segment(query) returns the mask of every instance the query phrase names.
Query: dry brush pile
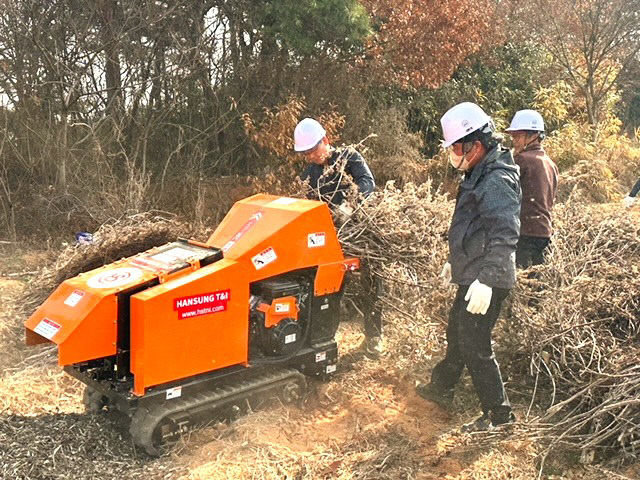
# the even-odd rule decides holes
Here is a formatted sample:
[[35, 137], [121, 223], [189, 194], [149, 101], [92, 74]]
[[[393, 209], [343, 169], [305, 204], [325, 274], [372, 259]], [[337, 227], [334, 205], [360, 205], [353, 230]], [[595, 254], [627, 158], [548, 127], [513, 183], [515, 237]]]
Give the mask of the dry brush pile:
[[546, 265], [521, 273], [508, 320], [504, 323], [499, 342], [503, 358], [508, 359], [507, 370], [525, 380], [531, 389], [531, 404], [544, 408], [543, 413], [537, 420], [539, 427], [536, 433], [549, 440], [551, 447], [564, 444], [580, 448], [584, 459], [589, 460], [596, 452], [615, 451], [636, 458], [640, 441], [640, 336], [640, 217], [630, 212], [575, 203], [570, 201], [555, 208], [556, 233]]
[[[640, 270], [640, 215], [614, 206], [606, 207], [586, 204], [572, 197], [555, 208], [556, 231], [546, 265], [521, 272], [510, 302], [505, 307], [497, 334], [500, 358], [513, 386], [520, 384], [518, 402], [524, 402], [530, 422], [526, 429], [551, 448], [560, 445], [578, 448], [587, 462], [597, 453], [637, 457], [640, 445]], [[441, 195], [432, 193], [431, 185], [416, 186], [409, 184], [400, 190], [390, 185], [370, 197], [340, 229], [340, 237], [346, 253], [369, 260], [375, 274], [384, 278], [388, 287], [384, 300], [387, 307], [403, 314], [403, 335], [391, 335], [398, 342], [390, 348], [399, 350], [396, 359], [400, 367], [420, 365], [422, 355], [429, 354], [420, 347], [444, 331], [432, 327], [445, 322], [447, 300], [451, 295], [438, 282], [437, 275], [446, 257], [445, 235], [453, 204]]]

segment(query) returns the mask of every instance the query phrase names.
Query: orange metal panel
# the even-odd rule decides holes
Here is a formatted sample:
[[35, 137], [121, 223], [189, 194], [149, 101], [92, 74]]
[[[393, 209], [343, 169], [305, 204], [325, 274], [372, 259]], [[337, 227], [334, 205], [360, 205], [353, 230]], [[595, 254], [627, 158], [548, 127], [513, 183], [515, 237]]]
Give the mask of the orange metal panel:
[[314, 284], [314, 294], [317, 296], [338, 292], [342, 286], [343, 278], [346, 271], [353, 271], [359, 268], [359, 259], [350, 258], [342, 261], [318, 266]]
[[115, 354], [117, 308], [115, 297], [111, 295], [94, 294], [76, 277], [61, 284], [47, 300], [25, 323], [26, 328], [47, 339], [59, 345], [59, 365], [66, 365]]
[[225, 258], [232, 258], [243, 264], [250, 273], [250, 281], [256, 281], [289, 271], [342, 261], [344, 258], [327, 205], [323, 202], [259, 194], [236, 203], [209, 239], [207, 243], [225, 250]]
[[249, 283], [242, 265], [232, 260], [224, 259], [189, 274], [143, 291], [131, 297], [131, 370], [134, 375], [134, 394], [143, 395], [146, 388], [163, 383], [237, 364], [246, 363], [248, 359], [248, 321]]
[[68, 365], [115, 354], [117, 335], [117, 293], [153, 278], [153, 274], [131, 267], [123, 260], [92, 271], [81, 274], [62, 283], [25, 323], [26, 328], [59, 345], [59, 365]]
[[276, 325], [285, 318], [291, 318], [297, 321], [299, 310], [297, 306], [296, 298], [292, 296], [287, 297], [283, 297], [273, 300], [271, 305], [265, 304], [259, 305], [258, 310], [261, 311], [265, 314], [265, 327], [269, 328]]

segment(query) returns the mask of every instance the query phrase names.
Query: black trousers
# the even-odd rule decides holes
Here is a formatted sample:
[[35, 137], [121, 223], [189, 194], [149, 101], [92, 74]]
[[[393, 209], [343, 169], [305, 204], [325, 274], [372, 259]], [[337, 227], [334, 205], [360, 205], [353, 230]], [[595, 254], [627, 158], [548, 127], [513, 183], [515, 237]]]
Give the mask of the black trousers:
[[497, 320], [503, 300], [508, 296], [510, 290], [494, 288], [490, 305], [485, 315], [473, 314], [466, 311], [467, 303], [464, 298], [469, 287], [465, 285], [460, 285], [449, 314], [449, 321], [446, 334], [447, 348], [445, 357], [433, 369], [431, 381], [434, 387], [443, 392], [452, 392], [466, 365], [471, 376], [474, 388], [478, 396], [484, 413], [508, 418], [511, 408], [502, 380], [501, 373], [492, 348], [491, 334]]
[[373, 274], [367, 262], [363, 262], [360, 271], [360, 277], [361, 293], [359, 297], [359, 303], [363, 311], [364, 319], [364, 331], [367, 338], [381, 336], [382, 332], [382, 304], [381, 297], [384, 293], [382, 279]]
[[544, 263], [544, 252], [551, 240], [547, 237], [520, 236], [516, 249], [516, 263], [519, 268], [527, 268], [533, 265], [539, 265]]

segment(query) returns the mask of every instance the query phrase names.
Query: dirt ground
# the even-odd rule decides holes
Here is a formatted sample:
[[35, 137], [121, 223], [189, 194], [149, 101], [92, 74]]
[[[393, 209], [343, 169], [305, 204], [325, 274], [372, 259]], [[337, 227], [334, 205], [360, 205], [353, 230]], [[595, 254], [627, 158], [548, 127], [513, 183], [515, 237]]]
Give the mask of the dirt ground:
[[[22, 344], [22, 317], [18, 303], [30, 275], [11, 274], [33, 271], [41, 259], [36, 254], [14, 253], [0, 267], [0, 344], [3, 353], [0, 364], [0, 478], [7, 479], [237, 479], [446, 479], [537, 479], [540, 447], [520, 435], [510, 435], [506, 432], [486, 439], [458, 434], [457, 427], [478, 412], [471, 389], [467, 386], [450, 414], [417, 396], [414, 391], [416, 375], [427, 371], [433, 361], [430, 357], [415, 371], [397, 365], [391, 348], [380, 361], [367, 360], [357, 348], [363, 339], [361, 321], [357, 319], [342, 323], [338, 336], [341, 358], [337, 376], [327, 383], [314, 382], [303, 407], [276, 404], [245, 416], [233, 423], [216, 425], [193, 433], [159, 460], [148, 457], [133, 446], [118, 417], [111, 414], [86, 414], [82, 405], [82, 385], [63, 373], [56, 363], [55, 352], [50, 347], [29, 349]], [[640, 478], [640, 470], [630, 466], [614, 473], [591, 467], [574, 466], [571, 470], [551, 466], [540, 478], [559, 479]], [[401, 320], [389, 316], [389, 344], [397, 348], [397, 336], [403, 334]]]

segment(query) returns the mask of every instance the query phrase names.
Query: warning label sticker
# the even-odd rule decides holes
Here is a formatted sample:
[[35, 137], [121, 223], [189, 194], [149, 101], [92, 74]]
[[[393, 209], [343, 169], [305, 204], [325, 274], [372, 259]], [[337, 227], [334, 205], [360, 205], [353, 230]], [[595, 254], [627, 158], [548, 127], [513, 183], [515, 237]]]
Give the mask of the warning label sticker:
[[70, 306], [70, 307], [74, 307], [81, 301], [85, 294], [86, 293], [80, 290], [74, 290], [67, 298], [64, 302], [64, 304]]
[[130, 263], [135, 265], [138, 267], [155, 272], [169, 270], [170, 266], [164, 263], [154, 260], [149, 257], [138, 257], [131, 260], [130, 259]]
[[45, 317], [38, 324], [34, 329], [34, 332], [50, 340], [57, 334], [61, 327], [62, 326], [52, 320]]
[[114, 288], [124, 286], [135, 282], [142, 276], [142, 272], [140, 269], [131, 267], [124, 267], [110, 270], [104, 271], [93, 276], [86, 282], [88, 286], [95, 289], [108, 288]]
[[275, 306], [275, 312], [278, 313], [288, 313], [290, 310], [290, 305], [287, 303], [276, 303]]
[[170, 399], [177, 398], [181, 397], [181, 391], [182, 387], [175, 387], [166, 390], [166, 400]]
[[174, 299], [174, 305], [173, 309], [178, 312], [178, 319], [184, 319], [189, 318], [226, 311], [230, 295], [230, 289], [212, 292]]
[[275, 251], [271, 246], [263, 251], [256, 255], [251, 259], [254, 266], [257, 270], [259, 270], [277, 259], [277, 256]]
[[188, 259], [194, 257], [194, 252], [185, 248], [179, 247], [174, 247], [152, 255], [135, 257], [130, 262], [138, 267], [156, 272], [161, 271], [168, 271], [180, 265], [185, 264]]
[[317, 247], [321, 247], [325, 245], [326, 236], [324, 232], [320, 232], [318, 233], [314, 233], [308, 234], [308, 247], [311, 248]]
[[222, 248], [222, 251], [225, 252], [228, 250], [243, 236], [262, 218], [263, 212], [259, 211], [251, 216], [247, 222], [240, 228]]
[[194, 252], [180, 247], [176, 247], [154, 255], [150, 257], [150, 258], [170, 265], [179, 261], [185, 261], [189, 258], [194, 256]]

